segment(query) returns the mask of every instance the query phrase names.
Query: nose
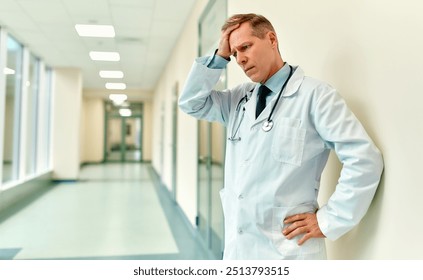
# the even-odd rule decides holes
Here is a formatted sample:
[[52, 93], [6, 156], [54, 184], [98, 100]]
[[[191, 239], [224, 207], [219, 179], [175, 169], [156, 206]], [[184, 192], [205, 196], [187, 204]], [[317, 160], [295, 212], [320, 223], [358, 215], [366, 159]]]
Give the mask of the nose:
[[247, 58], [244, 54], [240, 53], [237, 53], [237, 58], [236, 56], [237, 62], [239, 65], [243, 65], [247, 62]]

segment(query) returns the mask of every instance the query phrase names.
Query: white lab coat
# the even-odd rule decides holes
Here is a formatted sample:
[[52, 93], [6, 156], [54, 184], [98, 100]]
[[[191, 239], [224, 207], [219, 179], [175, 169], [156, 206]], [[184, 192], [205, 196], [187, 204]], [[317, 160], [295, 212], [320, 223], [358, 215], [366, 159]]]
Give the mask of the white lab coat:
[[[221, 70], [208, 68], [200, 62], [204, 59], [200, 58], [194, 63], [179, 101], [180, 108], [185, 112], [197, 118], [220, 122], [226, 126], [228, 138], [233, 134], [235, 115], [239, 113], [236, 109], [240, 99], [247, 94], [249, 100], [245, 105], [245, 115], [239, 129], [240, 141], [234, 142], [228, 140], [226, 146], [225, 179], [221, 195], [225, 221], [225, 242], [224, 259], [326, 259], [325, 239], [319, 238], [311, 239], [301, 246], [297, 246], [298, 237], [288, 241], [282, 234], [283, 222], [285, 217], [292, 214], [317, 211], [318, 222], [322, 232], [328, 239], [335, 240], [359, 223], [369, 207], [379, 182], [383, 166], [381, 154], [360, 123], [334, 89], [326, 84], [305, 76], [300, 67], [293, 67], [294, 72], [286, 87], [284, 94], [278, 103], [273, 115], [274, 127], [268, 132], [264, 132], [261, 128], [276, 100], [276, 95], [259, 117], [255, 118], [258, 86], [254, 83], [244, 83], [232, 89], [220, 92], [212, 90], [219, 78]], [[326, 205], [319, 208], [317, 201], [321, 175], [331, 149], [335, 151], [343, 166], [336, 189]]]

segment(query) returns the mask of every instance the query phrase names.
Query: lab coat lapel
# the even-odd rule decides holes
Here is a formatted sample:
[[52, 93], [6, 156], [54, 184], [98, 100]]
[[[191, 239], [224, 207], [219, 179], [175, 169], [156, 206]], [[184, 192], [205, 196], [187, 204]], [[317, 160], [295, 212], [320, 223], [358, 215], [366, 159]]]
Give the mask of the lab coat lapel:
[[257, 101], [257, 95], [258, 85], [255, 86], [255, 87], [250, 94], [251, 94], [249, 100], [245, 105], [246, 113], [246, 115], [248, 119], [250, 124], [254, 124], [255, 120], [255, 113]]
[[286, 89], [281, 99], [291, 96], [297, 92], [304, 78], [304, 73], [302, 69], [297, 66], [293, 66], [294, 70], [294, 72], [290, 80], [287, 85]]

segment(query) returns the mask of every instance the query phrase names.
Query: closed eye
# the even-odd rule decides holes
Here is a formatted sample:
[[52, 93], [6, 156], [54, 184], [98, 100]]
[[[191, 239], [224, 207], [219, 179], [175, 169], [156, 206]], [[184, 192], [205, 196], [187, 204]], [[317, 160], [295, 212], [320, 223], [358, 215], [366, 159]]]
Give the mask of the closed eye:
[[237, 48], [237, 51], [234, 51], [233, 55], [236, 59], [237, 56], [238, 51], [239, 52], [242, 53], [247, 51], [252, 45], [253, 44], [244, 44]]
[[243, 45], [240, 49], [241, 51], [245, 51], [248, 50], [251, 45]]

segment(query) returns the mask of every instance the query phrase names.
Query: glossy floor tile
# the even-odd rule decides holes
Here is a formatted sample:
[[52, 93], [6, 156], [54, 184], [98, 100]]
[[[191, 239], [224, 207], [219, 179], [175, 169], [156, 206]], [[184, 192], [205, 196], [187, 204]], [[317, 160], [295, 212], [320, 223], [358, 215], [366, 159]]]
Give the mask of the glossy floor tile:
[[0, 259], [206, 259], [210, 258], [199, 241], [196, 231], [190, 228], [164, 188], [160, 187], [150, 165], [146, 164], [117, 164], [88, 165], [82, 168], [79, 181], [72, 183], [60, 183], [53, 185], [49, 191], [22, 205], [13, 214], [0, 220]]

